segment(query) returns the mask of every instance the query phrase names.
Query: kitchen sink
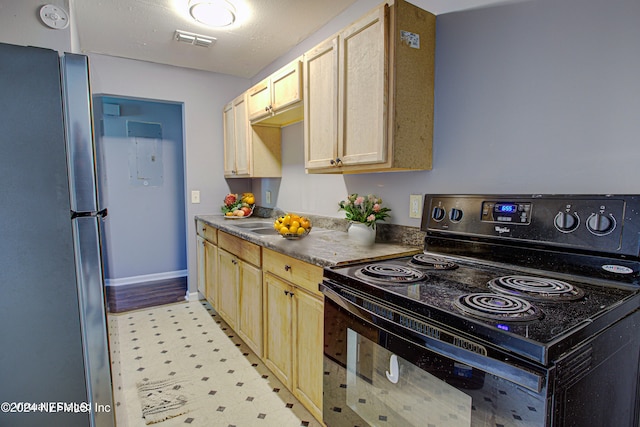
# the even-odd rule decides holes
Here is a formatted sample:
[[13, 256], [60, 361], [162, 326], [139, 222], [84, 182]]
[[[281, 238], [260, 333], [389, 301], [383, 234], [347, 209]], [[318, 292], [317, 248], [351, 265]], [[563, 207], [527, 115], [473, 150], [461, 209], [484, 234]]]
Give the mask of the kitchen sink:
[[246, 221], [248, 222], [240, 221], [236, 221], [233, 225], [240, 228], [248, 228], [250, 229], [265, 228], [268, 226], [273, 224], [273, 221]]
[[249, 230], [250, 232], [262, 235], [275, 235], [279, 234], [274, 228], [270, 227], [271, 228], [257, 228]]

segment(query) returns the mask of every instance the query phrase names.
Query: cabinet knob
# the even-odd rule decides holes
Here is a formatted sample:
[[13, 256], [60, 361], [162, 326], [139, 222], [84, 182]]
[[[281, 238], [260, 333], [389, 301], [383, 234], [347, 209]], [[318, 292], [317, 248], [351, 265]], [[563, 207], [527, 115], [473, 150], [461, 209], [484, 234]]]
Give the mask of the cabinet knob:
[[288, 296], [289, 295], [289, 291], [286, 291], [285, 289], [284, 294]]
[[239, 263], [235, 260], [236, 259], [232, 260], [232, 264], [236, 265]]
[[342, 162], [340, 158], [338, 158], [336, 159], [336, 163], [339, 167], [342, 163]]
[[265, 108], [265, 112], [266, 110], [268, 113], [269, 109], [269, 106], [266, 106]]
[[284, 266], [285, 271], [289, 271], [291, 270], [291, 266], [287, 265]]

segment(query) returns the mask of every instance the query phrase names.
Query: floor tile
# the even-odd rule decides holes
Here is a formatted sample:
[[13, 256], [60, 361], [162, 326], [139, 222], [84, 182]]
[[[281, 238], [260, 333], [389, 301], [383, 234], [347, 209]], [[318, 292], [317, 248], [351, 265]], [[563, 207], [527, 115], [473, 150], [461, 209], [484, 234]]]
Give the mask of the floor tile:
[[140, 400], [137, 391], [137, 383], [144, 381], [152, 381], [169, 377], [187, 380], [191, 398], [188, 413], [154, 424], [160, 427], [190, 426], [237, 427], [272, 426], [283, 427], [307, 425], [315, 427], [320, 425], [216, 313], [206, 301], [174, 304], [118, 314], [109, 314], [109, 327], [117, 421], [118, 427], [141, 427], [146, 425], [142, 416]]

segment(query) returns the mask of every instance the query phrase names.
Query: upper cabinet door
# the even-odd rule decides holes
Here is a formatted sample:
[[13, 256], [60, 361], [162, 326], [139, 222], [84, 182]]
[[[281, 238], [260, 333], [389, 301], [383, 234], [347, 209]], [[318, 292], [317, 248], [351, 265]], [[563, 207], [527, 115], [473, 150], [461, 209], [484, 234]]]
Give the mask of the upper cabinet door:
[[302, 98], [302, 68], [301, 61], [297, 59], [280, 70], [271, 76], [271, 105], [273, 113], [276, 114], [280, 111], [291, 105], [299, 102]]
[[247, 92], [249, 121], [254, 124], [277, 126], [284, 126], [303, 120], [302, 95], [302, 70], [301, 59], [298, 58], [280, 69], [264, 80], [250, 88]]
[[304, 114], [305, 168], [329, 168], [335, 163], [337, 156], [338, 124], [338, 36], [322, 43], [304, 55], [304, 73]]
[[226, 105], [223, 110], [224, 138], [224, 172], [225, 176], [230, 177], [247, 176], [250, 172], [250, 141], [248, 131], [248, 123], [246, 107], [246, 100], [245, 93]]
[[271, 99], [271, 88], [270, 79], [267, 78], [255, 85], [247, 91], [248, 114], [249, 120], [253, 122], [267, 116], [271, 115], [272, 102]]
[[344, 165], [370, 163], [382, 163], [386, 161], [388, 87], [387, 83], [388, 69], [388, 9], [385, 5], [374, 10], [340, 33], [339, 60], [339, 78], [338, 129], [338, 157]]
[[250, 163], [252, 159], [250, 157], [250, 143], [249, 128], [247, 116], [247, 102], [245, 96], [241, 96], [234, 100], [234, 113], [235, 125], [236, 147], [236, 175], [245, 176], [250, 174]]
[[225, 176], [233, 174], [235, 170], [235, 123], [233, 107], [234, 103], [233, 101], [225, 105], [223, 112], [224, 142], [224, 172]]

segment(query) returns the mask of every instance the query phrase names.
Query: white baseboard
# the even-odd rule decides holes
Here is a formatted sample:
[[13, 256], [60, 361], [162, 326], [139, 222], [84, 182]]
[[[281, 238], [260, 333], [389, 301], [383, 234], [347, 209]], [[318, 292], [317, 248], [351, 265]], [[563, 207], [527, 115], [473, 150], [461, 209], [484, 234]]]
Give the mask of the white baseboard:
[[121, 286], [155, 281], [171, 279], [188, 276], [188, 270], [182, 270], [178, 271], [175, 271], [151, 274], [146, 275], [132, 276], [123, 278], [109, 279], [105, 279], [105, 286]]
[[195, 292], [188, 293], [188, 294], [186, 299], [189, 301], [198, 301], [205, 298], [197, 291]]

